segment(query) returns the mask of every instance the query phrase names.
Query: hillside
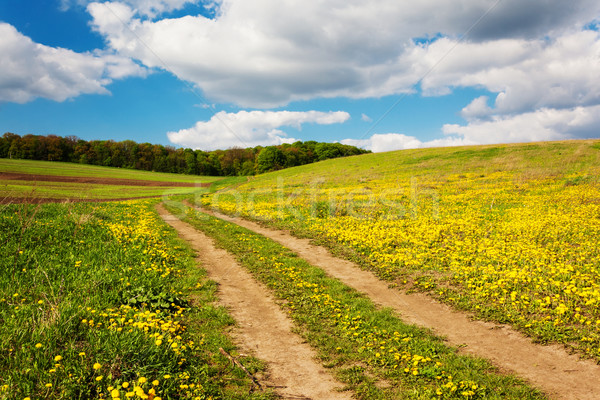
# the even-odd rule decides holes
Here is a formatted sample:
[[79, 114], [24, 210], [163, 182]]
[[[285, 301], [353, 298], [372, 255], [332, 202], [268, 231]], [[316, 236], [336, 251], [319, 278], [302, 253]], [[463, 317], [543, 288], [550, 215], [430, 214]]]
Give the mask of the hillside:
[[596, 245], [600, 233], [600, 140], [539, 143], [412, 150], [363, 155], [342, 160], [332, 160], [259, 176], [228, 191], [205, 197], [203, 203], [224, 212], [261, 220], [290, 229], [300, 235], [316, 238], [375, 272], [381, 278], [410, 289], [424, 291], [458, 308], [470, 310], [482, 318], [509, 323], [537, 340], [564, 343], [600, 361], [600, 272], [600, 251]]

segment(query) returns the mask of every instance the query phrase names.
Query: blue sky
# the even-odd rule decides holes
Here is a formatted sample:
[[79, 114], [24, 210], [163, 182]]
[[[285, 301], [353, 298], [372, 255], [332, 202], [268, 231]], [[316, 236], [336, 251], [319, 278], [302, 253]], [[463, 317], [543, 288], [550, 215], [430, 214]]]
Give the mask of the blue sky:
[[555, 1], [473, 0], [434, 0], [424, 2], [315, 0], [308, 3], [289, 0], [126, 0], [109, 2], [82, 0], [2, 0], [0, 8], [0, 132], [71, 135], [86, 139], [131, 140], [207, 150], [275, 144], [297, 140], [337, 141], [379, 151], [421, 147], [600, 137], [600, 36], [598, 32], [600, 5], [592, 0]]

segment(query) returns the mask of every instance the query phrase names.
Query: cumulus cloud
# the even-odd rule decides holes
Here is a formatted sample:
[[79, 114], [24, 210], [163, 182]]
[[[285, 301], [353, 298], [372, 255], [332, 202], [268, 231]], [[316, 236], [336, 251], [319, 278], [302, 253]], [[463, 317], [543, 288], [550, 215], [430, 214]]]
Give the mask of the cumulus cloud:
[[[141, 16], [153, 18], [159, 15], [181, 9], [188, 4], [194, 4], [203, 3], [205, 7], [211, 9], [218, 6], [218, 2], [210, 0], [122, 0], [121, 2], [127, 5], [139, 15]], [[64, 12], [75, 5], [84, 7], [93, 2], [93, 0], [61, 0], [60, 7]]]
[[237, 113], [228, 113], [221, 111], [207, 121], [199, 121], [192, 128], [166, 133], [172, 143], [191, 148], [206, 150], [224, 149], [232, 147], [248, 147], [274, 145], [285, 143], [292, 143], [298, 140], [287, 136], [280, 128], [285, 127], [293, 127], [300, 130], [303, 124], [312, 123], [325, 125], [345, 122], [351, 117], [348, 113], [339, 111], [331, 112], [308, 111], [304, 112], [280, 111], [241, 111]]
[[[213, 19], [197, 16], [151, 21], [141, 19], [131, 4], [113, 2], [93, 3], [88, 6], [96, 30], [106, 37], [113, 49], [150, 67], [166, 68], [181, 79], [195, 83], [211, 100], [258, 108], [284, 105], [292, 101], [326, 97], [366, 98], [413, 92], [423, 76], [422, 88], [429, 94], [443, 95], [458, 86], [484, 87], [505, 97], [496, 99], [497, 107], [520, 109], [538, 106], [533, 99], [540, 85], [544, 85], [544, 96], [540, 103], [567, 102], [580, 96], [580, 83], [596, 71], [583, 71], [585, 63], [597, 57], [596, 48], [599, 40], [595, 32], [581, 32], [580, 28], [600, 13], [600, 2], [589, 0], [575, 0], [568, 2], [529, 1], [505, 0], [498, 3], [491, 0], [399, 2], [395, 0], [378, 0], [370, 2], [355, 0], [316, 0], [309, 2], [270, 0], [223, 0], [217, 17]], [[517, 87], [535, 70], [537, 78], [522, 90]], [[555, 83], [566, 81], [565, 93], [555, 89]], [[468, 31], [467, 40], [458, 43], [457, 38]], [[116, 10], [123, 16], [117, 21], [110, 10]], [[569, 72], [572, 65], [585, 75]], [[472, 24], [485, 14], [485, 18], [477, 26]], [[422, 42], [416, 39], [440, 37]]]
[[455, 136], [451, 136], [444, 138], [424, 142], [415, 137], [397, 133], [386, 133], [384, 134], [375, 134], [366, 139], [345, 139], [340, 142], [346, 144], [362, 148], [376, 152], [385, 152], [389, 151], [411, 149], [429, 147], [443, 147], [479, 144], [462, 137]]
[[494, 115], [488, 120], [474, 120], [465, 125], [449, 124], [444, 125], [443, 130], [444, 134], [452, 136], [456, 135], [466, 141], [478, 144], [556, 140], [597, 137], [600, 124], [600, 105], [585, 107], [577, 107], [565, 109], [543, 108], [530, 112], [512, 115]]
[[94, 53], [77, 53], [67, 49], [49, 47], [34, 42], [29, 38], [18, 32], [13, 26], [6, 23], [0, 23], [0, 72], [0, 101], [24, 103], [39, 97], [58, 101], [62, 101], [83, 94], [105, 94], [109, 93], [105, 87], [115, 79], [120, 79], [130, 76], [142, 76], [146, 74], [146, 70], [123, 56], [98, 51]]

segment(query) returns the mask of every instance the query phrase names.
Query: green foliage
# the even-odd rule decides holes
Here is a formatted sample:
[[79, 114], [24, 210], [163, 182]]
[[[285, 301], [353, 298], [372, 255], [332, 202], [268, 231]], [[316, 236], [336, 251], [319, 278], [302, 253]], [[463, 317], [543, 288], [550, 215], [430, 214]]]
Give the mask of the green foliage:
[[[264, 149], [260, 146], [246, 149], [236, 148], [207, 152], [200, 150], [185, 149], [146, 143], [139, 144], [129, 140], [118, 142], [107, 140], [86, 141], [73, 136], [63, 137], [52, 135], [45, 136], [28, 134], [22, 137], [7, 131], [0, 139], [0, 158], [72, 162], [76, 163], [116, 167], [149, 171], [208, 176], [228, 176], [253, 175], [257, 172], [264, 172], [306, 164], [326, 159], [367, 153], [367, 151], [351, 146], [335, 143], [297, 142], [291, 145], [269, 146]], [[259, 159], [260, 154], [264, 155]]]

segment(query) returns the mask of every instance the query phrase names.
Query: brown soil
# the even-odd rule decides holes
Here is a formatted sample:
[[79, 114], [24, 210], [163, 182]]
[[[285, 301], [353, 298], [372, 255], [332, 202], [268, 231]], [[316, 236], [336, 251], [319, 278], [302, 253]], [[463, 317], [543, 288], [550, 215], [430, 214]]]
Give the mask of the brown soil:
[[137, 197], [117, 198], [100, 199], [100, 198], [91, 199], [85, 198], [54, 198], [32, 197], [14, 197], [9, 196], [0, 198], [0, 205], [15, 204], [35, 204], [58, 203], [92, 202], [102, 202], [117, 201], [132, 200], [161, 197], [159, 196], [141, 196]]
[[291, 332], [292, 323], [275, 302], [268, 289], [254, 280], [250, 273], [240, 266], [229, 253], [214, 246], [212, 239], [168, 213], [160, 204], [157, 209], [162, 218], [170, 225], [177, 230], [180, 236], [189, 242], [198, 253], [198, 259], [203, 268], [207, 270], [209, 277], [219, 284], [218, 294], [221, 304], [225, 306], [238, 324], [233, 338], [243, 350], [251, 352], [268, 364], [269, 376], [261, 384], [273, 387], [283, 398], [298, 399], [315, 399], [332, 400], [352, 399], [349, 393], [336, 391], [341, 387], [315, 359], [316, 354], [299, 336]]
[[63, 176], [28, 174], [22, 173], [0, 172], [0, 180], [13, 180], [36, 181], [56, 182], [75, 183], [100, 184], [109, 185], [141, 186], [192, 187], [206, 187], [210, 186], [210, 183], [197, 183], [175, 182], [140, 180], [113, 178], [88, 177]]
[[558, 345], [546, 346], [535, 344], [528, 338], [508, 326], [481, 321], [473, 321], [471, 315], [456, 311], [423, 294], [407, 294], [397, 289], [390, 289], [387, 283], [380, 280], [370, 272], [362, 270], [356, 265], [346, 260], [332, 256], [324, 247], [311, 245], [309, 239], [299, 239], [284, 231], [269, 229], [249, 221], [220, 214], [211, 213], [216, 216], [244, 227], [276, 241], [290, 249], [312, 264], [321, 268], [327, 273], [370, 297], [375, 303], [392, 308], [399, 313], [403, 321], [432, 329], [435, 333], [444, 337], [450, 345], [459, 346], [464, 352], [488, 359], [501, 370], [511, 372], [526, 380], [553, 399], [576, 400], [600, 400], [600, 366], [589, 360], [581, 360], [578, 356], [567, 353], [563, 347]]

